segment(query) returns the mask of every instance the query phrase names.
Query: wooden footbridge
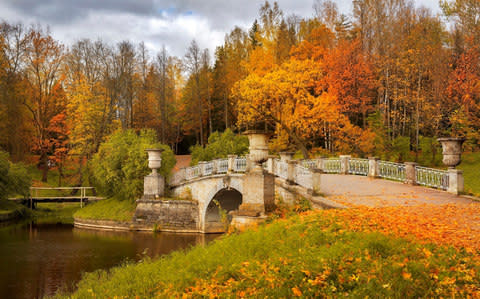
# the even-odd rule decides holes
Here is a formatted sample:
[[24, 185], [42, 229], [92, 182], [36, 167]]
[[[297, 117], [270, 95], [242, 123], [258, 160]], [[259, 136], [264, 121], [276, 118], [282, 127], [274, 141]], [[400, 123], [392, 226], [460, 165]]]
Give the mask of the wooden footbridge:
[[103, 199], [103, 198], [96, 196], [94, 187], [30, 187], [30, 196], [25, 198], [10, 198], [9, 200], [22, 204], [32, 209], [35, 209], [37, 203], [49, 203], [56, 202], [54, 203], [73, 202], [79, 202], [82, 208], [85, 204]]

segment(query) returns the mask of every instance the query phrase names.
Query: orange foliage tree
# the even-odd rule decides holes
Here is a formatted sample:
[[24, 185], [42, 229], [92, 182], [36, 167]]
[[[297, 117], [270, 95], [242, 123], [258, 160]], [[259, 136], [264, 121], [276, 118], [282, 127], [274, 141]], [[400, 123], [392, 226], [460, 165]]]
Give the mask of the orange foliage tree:
[[480, 72], [479, 68], [480, 54], [479, 46], [476, 46], [469, 49], [458, 58], [456, 69], [451, 73], [446, 91], [447, 95], [451, 102], [450, 103], [451, 110], [450, 115], [450, 120], [451, 130], [453, 134], [466, 136], [470, 140], [480, 145]]
[[[362, 130], [352, 125], [346, 116], [342, 114], [336, 97], [327, 91], [316, 92], [317, 83], [323, 79], [323, 65], [307, 59], [303, 60], [291, 59], [263, 76], [253, 73], [238, 83], [234, 89], [235, 94], [239, 98], [238, 105], [239, 116], [238, 120], [240, 126], [254, 126], [260, 121], [264, 121], [274, 127], [278, 136], [284, 131], [306, 158], [309, 156], [307, 148], [307, 140], [312, 144], [316, 141], [324, 140], [329, 134], [342, 132], [343, 136], [352, 136], [351, 142], [356, 144], [358, 138], [369, 138], [372, 134], [363, 134]], [[338, 150], [343, 148], [337, 145]]]
[[336, 96], [342, 113], [345, 113], [353, 123], [366, 127], [366, 122], [367, 114], [374, 110], [373, 101], [377, 86], [373, 66], [367, 59], [361, 48], [360, 40], [351, 41], [340, 41], [338, 45], [323, 59], [325, 65], [326, 75], [324, 79], [324, 84], [321, 84], [320, 89], [326, 86], [329, 92]]
[[50, 153], [49, 160], [55, 163], [59, 172], [59, 178], [58, 185], [61, 186], [62, 184], [62, 179], [64, 176], [64, 168], [66, 160], [68, 154], [70, 149], [69, 140], [69, 134], [70, 134], [68, 126], [66, 119], [66, 115], [63, 113], [59, 113], [50, 120], [47, 130], [49, 136], [49, 140], [47, 141]]
[[27, 42], [25, 59], [26, 61], [26, 73], [28, 84], [28, 95], [25, 104], [31, 113], [34, 127], [34, 149], [40, 156], [40, 166], [43, 170], [42, 181], [47, 182], [48, 162], [48, 156], [51, 149], [49, 145], [51, 137], [48, 128], [53, 117], [62, 112], [65, 108], [65, 97], [62, 85], [64, 78], [61, 72], [64, 55], [64, 50], [63, 46], [53, 39], [53, 37], [39, 30], [31, 29], [27, 36]]

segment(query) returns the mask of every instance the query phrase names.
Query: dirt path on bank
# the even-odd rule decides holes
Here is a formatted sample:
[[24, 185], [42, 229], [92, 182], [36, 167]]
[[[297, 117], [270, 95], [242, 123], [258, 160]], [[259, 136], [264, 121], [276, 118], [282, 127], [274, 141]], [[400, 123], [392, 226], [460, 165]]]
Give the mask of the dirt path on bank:
[[177, 161], [177, 162], [173, 170], [174, 172], [177, 171], [183, 167], [187, 167], [190, 165], [191, 159], [191, 155], [176, 155], [175, 157]]

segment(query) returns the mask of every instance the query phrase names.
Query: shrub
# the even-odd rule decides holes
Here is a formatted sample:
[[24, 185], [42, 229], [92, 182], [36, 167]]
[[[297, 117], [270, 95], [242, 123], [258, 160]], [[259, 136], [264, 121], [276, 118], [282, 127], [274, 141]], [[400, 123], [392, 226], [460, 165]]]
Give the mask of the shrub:
[[100, 145], [99, 151], [95, 154], [90, 162], [91, 176], [92, 182], [101, 193], [108, 197], [114, 197], [120, 200], [134, 200], [143, 193], [143, 178], [151, 171], [148, 167], [148, 156], [145, 150], [149, 148], [160, 148], [164, 149], [162, 156], [162, 165], [159, 172], [167, 178], [176, 162], [174, 155], [169, 146], [158, 143], [156, 135], [153, 130], [141, 130], [138, 134], [131, 130], [126, 130], [122, 131], [118, 131], [108, 137], [107, 141]]
[[31, 185], [31, 178], [25, 166], [21, 163], [13, 163], [8, 160], [9, 156], [7, 152], [0, 151], [0, 199], [6, 198], [8, 196], [15, 195], [19, 194], [25, 197], [29, 195], [29, 188]]
[[210, 161], [214, 159], [221, 158], [226, 158], [229, 154], [240, 155], [245, 155], [248, 151], [248, 145], [249, 147], [248, 139], [246, 136], [234, 134], [230, 129], [226, 129], [224, 133], [215, 132], [210, 135], [208, 139], [208, 143], [204, 149], [199, 145], [192, 146], [190, 150], [192, 154], [192, 160], [191, 164], [194, 165], [201, 161]]
[[421, 165], [432, 166], [436, 166], [441, 165], [442, 157], [442, 150], [440, 145], [436, 138], [420, 136], [419, 145], [420, 145], [421, 153], [419, 157], [419, 161], [418, 161]]

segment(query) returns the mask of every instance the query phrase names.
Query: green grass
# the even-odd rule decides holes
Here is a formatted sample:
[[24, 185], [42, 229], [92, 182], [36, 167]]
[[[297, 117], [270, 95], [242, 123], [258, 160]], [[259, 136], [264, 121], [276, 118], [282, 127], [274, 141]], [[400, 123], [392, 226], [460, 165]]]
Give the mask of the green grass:
[[0, 214], [9, 214], [13, 212], [15, 212], [21, 215], [25, 214], [26, 211], [25, 210], [26, 208], [22, 205], [12, 202], [8, 200], [0, 200]]
[[480, 151], [475, 153], [467, 153], [462, 155], [462, 162], [458, 168], [464, 171], [464, 176], [465, 192], [478, 196], [480, 196]]
[[147, 298], [204, 297], [291, 298], [296, 295], [305, 297], [400, 298], [437, 297], [453, 297], [454, 293], [466, 298], [464, 291], [471, 293], [480, 283], [480, 263], [471, 254], [451, 248], [431, 245], [423, 245], [377, 233], [364, 233], [349, 231], [337, 224], [334, 218], [322, 212], [306, 216], [294, 216], [287, 220], [277, 220], [270, 224], [242, 233], [225, 236], [205, 247], [198, 246], [186, 251], [179, 251], [155, 260], [146, 259], [139, 263], [127, 263], [108, 271], [102, 270], [86, 274], [79, 283], [77, 291], [69, 295], [58, 295], [57, 298]]
[[117, 200], [113, 198], [103, 200], [90, 204], [83, 208], [78, 210], [74, 215], [75, 218], [87, 219], [104, 220], [127, 221], [131, 221], [135, 210], [136, 204], [132, 201], [122, 200], [124, 201]]
[[73, 215], [80, 207], [78, 203], [43, 203], [37, 204], [36, 210], [31, 210], [20, 204], [5, 200], [0, 200], [0, 214], [8, 214], [14, 212], [16, 212], [21, 218], [33, 220], [38, 223], [62, 223], [73, 224]]
[[[42, 176], [42, 170], [40, 169], [35, 165], [30, 164], [26, 166], [31, 176], [33, 181], [38, 183], [45, 187], [58, 187], [59, 174], [57, 169], [50, 169], [47, 173], [47, 182], [41, 182]], [[65, 184], [65, 179], [64, 182]]]

